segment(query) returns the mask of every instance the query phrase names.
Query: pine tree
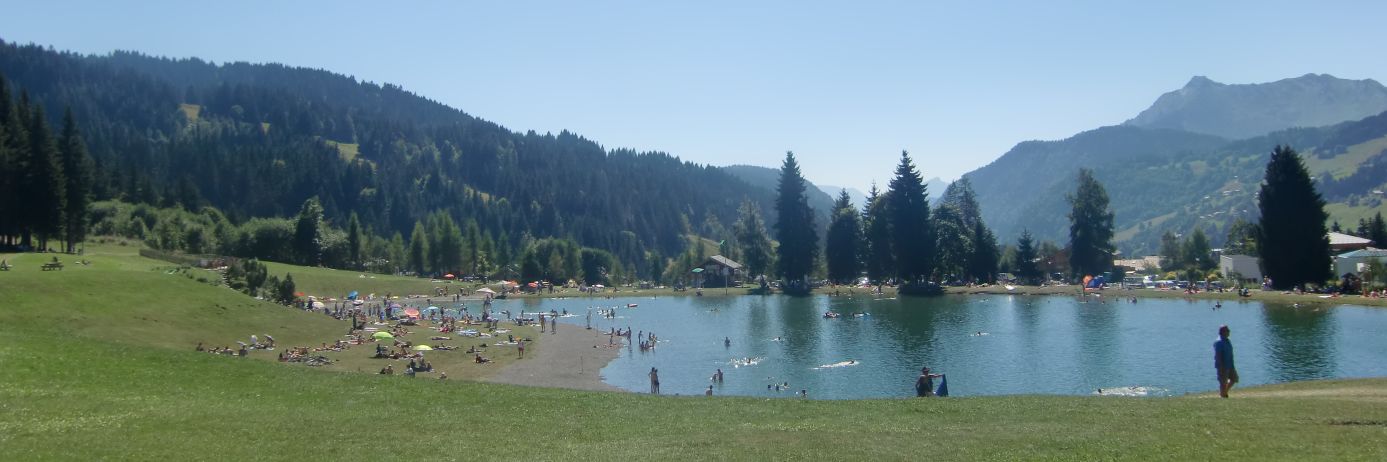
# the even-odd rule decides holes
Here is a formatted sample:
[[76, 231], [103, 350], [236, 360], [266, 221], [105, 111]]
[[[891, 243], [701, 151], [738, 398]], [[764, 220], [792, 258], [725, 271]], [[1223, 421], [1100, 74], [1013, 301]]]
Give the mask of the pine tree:
[[1016, 276], [1025, 284], [1034, 284], [1038, 282], [1041, 276], [1041, 272], [1037, 262], [1038, 254], [1031, 233], [1027, 230], [1023, 230], [1018, 242], [1016, 250]]
[[[38, 239], [38, 249], [42, 250], [47, 249], [49, 239], [60, 235], [64, 219], [63, 214], [66, 181], [63, 175], [57, 143], [47, 123], [47, 119], [42, 108], [36, 106], [30, 118], [28, 159], [24, 164], [24, 178], [20, 185], [20, 194], [22, 205], [27, 212], [23, 215], [29, 229]], [[28, 234], [24, 243], [29, 244]]]
[[392, 274], [398, 273], [405, 270], [407, 261], [406, 252], [406, 247], [401, 233], [395, 232], [392, 236], [387, 247], [387, 255], [388, 265]]
[[968, 261], [973, 252], [972, 230], [965, 225], [959, 212], [951, 205], [941, 203], [932, 216], [933, 228], [936, 236], [937, 264], [938, 271], [946, 282], [961, 281], [968, 266]]
[[1261, 252], [1261, 264], [1264, 274], [1272, 279], [1273, 286], [1280, 291], [1310, 283], [1321, 284], [1331, 277], [1331, 258], [1326, 225], [1328, 215], [1324, 209], [1325, 203], [1315, 188], [1312, 180], [1298, 154], [1288, 146], [1278, 146], [1274, 149], [1267, 165], [1265, 177], [1258, 195], [1259, 208], [1261, 212], [1259, 248]]
[[965, 177], [950, 183], [946, 188], [939, 201], [940, 206], [947, 205], [953, 207], [965, 226], [969, 229], [973, 229], [977, 223], [981, 221], [981, 209], [976, 199], [976, 195], [971, 185], [971, 181]]
[[1378, 212], [1370, 222], [1366, 238], [1372, 240], [1375, 245], [1379, 247], [1387, 247], [1387, 223], [1384, 222], [1381, 212]]
[[889, 185], [887, 208], [891, 232], [891, 242], [896, 264], [896, 273], [902, 284], [926, 282], [934, 272], [936, 261], [935, 235], [931, 225], [928, 193], [922, 179], [907, 152], [903, 151], [900, 162]]
[[806, 182], [792, 152], [787, 152], [782, 168], [777, 192], [776, 209], [779, 218], [775, 226], [778, 243], [777, 264], [778, 274], [786, 280], [788, 286], [797, 290], [807, 289], [807, 279], [814, 268], [818, 253], [818, 241], [814, 220], [813, 211], [808, 204], [806, 192]]
[[[734, 226], [743, 260], [750, 277], [755, 277], [767, 274], [771, 268], [771, 264], [773, 257], [773, 247], [761, 216], [759, 207], [753, 202], [745, 199], [739, 209], [740, 218]], [[656, 253], [651, 263], [652, 274], [663, 272], [665, 264], [663, 259]], [[651, 276], [656, 281], [659, 277]]]
[[850, 195], [843, 189], [836, 202], [831, 222], [827, 231], [825, 255], [828, 277], [832, 282], [852, 284], [861, 272], [862, 230], [858, 212], [851, 202]]
[[361, 224], [358, 216], [356, 212], [352, 212], [348, 222], [347, 238], [350, 263], [354, 268], [359, 268], [362, 264], [363, 234]]
[[6, 79], [0, 74], [0, 246], [10, 245], [12, 237], [19, 234], [20, 212], [18, 190], [22, 168], [19, 147], [27, 143], [21, 141], [23, 129], [19, 124]]
[[1076, 193], [1068, 198], [1072, 208], [1070, 215], [1070, 256], [1069, 260], [1071, 272], [1073, 276], [1097, 275], [1110, 270], [1113, 264], [1113, 256], [1115, 249], [1112, 244], [1114, 215], [1109, 209], [1109, 199], [1103, 186], [1095, 179], [1091, 170], [1080, 168]]
[[315, 266], [321, 263], [321, 259], [323, 236], [323, 210], [316, 196], [305, 201], [302, 205], [296, 222], [293, 247], [300, 264]]
[[418, 277], [426, 274], [425, 268], [429, 260], [429, 246], [428, 237], [425, 232], [423, 223], [416, 221], [410, 238], [408, 255], [407, 257], [409, 269], [413, 271]]
[[998, 246], [996, 236], [980, 219], [974, 224], [973, 241], [973, 254], [969, 261], [969, 275], [975, 282], [991, 283], [995, 282], [995, 278], [1001, 258], [1001, 251]]
[[74, 252], [76, 244], [84, 241], [88, 231], [88, 218], [91, 199], [92, 171], [92, 162], [85, 145], [77, 128], [70, 107], [65, 112], [63, 129], [61, 137], [62, 165], [66, 180], [64, 216], [65, 251]]
[[873, 182], [863, 211], [864, 243], [865, 241], [864, 262], [869, 280], [875, 283], [882, 283], [896, 273], [894, 254], [891, 247], [892, 235], [890, 225], [890, 218], [887, 207], [889, 196], [879, 191]]

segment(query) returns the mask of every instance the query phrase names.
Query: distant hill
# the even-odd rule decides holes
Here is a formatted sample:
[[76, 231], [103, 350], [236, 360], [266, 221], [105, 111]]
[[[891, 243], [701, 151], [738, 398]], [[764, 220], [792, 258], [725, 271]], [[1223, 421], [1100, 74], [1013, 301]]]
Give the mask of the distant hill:
[[[773, 195], [777, 191], [780, 175], [780, 169], [748, 165], [732, 165], [721, 167], [723, 171], [755, 187], [763, 189]], [[816, 189], [807, 189], [806, 193], [810, 207], [815, 211], [815, 218], [819, 231], [819, 238], [825, 237], [825, 233], [837, 194], [836, 188], [831, 194], [821, 186], [815, 185]]]
[[1327, 127], [1287, 129], [1244, 140], [1230, 141], [1214, 136], [1167, 129], [1149, 129], [1130, 126], [1101, 127], [1061, 141], [1024, 141], [993, 163], [964, 176], [971, 179], [987, 222], [995, 229], [1002, 242], [1014, 242], [1024, 227], [1041, 239], [1066, 243], [1069, 209], [1065, 196], [1072, 193], [1078, 167], [1091, 168], [1107, 190], [1115, 216], [1117, 247], [1128, 255], [1156, 253], [1160, 235], [1168, 230], [1180, 235], [1202, 227], [1217, 247], [1222, 244], [1228, 224], [1239, 217], [1255, 221], [1257, 214], [1255, 198], [1271, 149], [1278, 144], [1290, 145], [1300, 152], [1312, 174], [1320, 178], [1318, 188], [1329, 203], [1330, 217], [1347, 227], [1355, 227], [1358, 219], [1387, 209], [1380, 191], [1387, 189], [1387, 113]]
[[1289, 128], [1325, 126], [1364, 118], [1387, 110], [1387, 88], [1372, 79], [1354, 80], [1342, 79], [1326, 74], [1308, 74], [1300, 77], [1259, 84], [1222, 84], [1201, 76], [1193, 77], [1183, 88], [1161, 95], [1152, 106], [1128, 121], [1124, 125], [1148, 128], [1165, 128], [1214, 135], [1230, 139], [1250, 138]]
[[841, 191], [847, 191], [851, 201], [854, 206], [860, 209], [865, 204], [867, 196], [861, 191], [854, 188], [848, 188], [839, 186], [825, 185], [816, 185], [817, 188], [827, 194], [836, 201]]
[[[830, 185], [816, 185], [819, 189], [827, 194], [832, 198], [836, 200], [841, 190], [846, 190], [854, 206], [861, 210], [865, 205], [867, 200], [867, 193], [857, 189]], [[938, 177], [929, 178], [925, 183], [931, 204], [938, 201], [948, 184]], [[885, 192], [885, 185], [879, 185], [882, 191]]]
[[[274, 64], [224, 63], [152, 57], [133, 52], [86, 55], [0, 41], [0, 71], [12, 92], [46, 108], [52, 127], [69, 107], [96, 163], [94, 198], [197, 210], [210, 204], [238, 225], [258, 217], [292, 217], [309, 197], [318, 197], [329, 224], [341, 228], [354, 212], [379, 245], [396, 232], [407, 238], [416, 224], [442, 212], [476, 235], [468, 239], [494, 241], [497, 266], [516, 262], [527, 244], [546, 237], [573, 238], [581, 245], [609, 251], [628, 269], [641, 271], [650, 255], [676, 255], [686, 247], [689, 227], [714, 220], [729, 224], [736, 220], [738, 205], [747, 197], [761, 206], [769, 223], [774, 223], [773, 196], [715, 167], [689, 163], [666, 153], [610, 150], [575, 133], [519, 133], [391, 85], [366, 82], [332, 72]], [[216, 236], [228, 243], [236, 236]]]

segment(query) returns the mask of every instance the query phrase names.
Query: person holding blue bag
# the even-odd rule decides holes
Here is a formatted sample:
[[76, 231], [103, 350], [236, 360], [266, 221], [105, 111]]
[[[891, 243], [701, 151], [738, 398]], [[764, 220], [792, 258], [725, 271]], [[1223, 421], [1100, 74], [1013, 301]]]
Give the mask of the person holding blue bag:
[[[917, 397], [924, 397], [937, 396], [933, 384], [933, 378], [939, 377], [943, 377], [943, 374], [931, 374], [929, 367], [923, 367], [915, 385]], [[947, 388], [946, 381], [940, 385], [938, 396], [947, 396]]]

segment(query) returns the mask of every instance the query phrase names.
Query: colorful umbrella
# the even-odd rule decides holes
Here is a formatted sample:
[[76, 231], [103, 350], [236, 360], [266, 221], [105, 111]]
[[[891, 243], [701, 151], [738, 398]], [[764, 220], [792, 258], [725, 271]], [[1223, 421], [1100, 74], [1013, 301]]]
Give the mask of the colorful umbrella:
[[454, 279], [456, 276], [454, 274], [450, 273], [446, 274], [444, 276], [445, 279]]
[[495, 291], [489, 288], [484, 287], [482, 288], [478, 289], [474, 292], [483, 293], [495, 294]]
[[394, 336], [388, 332], [377, 332], [372, 335], [372, 337], [378, 340], [393, 340]]
[[414, 347], [415, 352], [416, 351], [432, 351], [433, 349], [431, 346], [427, 345], [418, 345]]

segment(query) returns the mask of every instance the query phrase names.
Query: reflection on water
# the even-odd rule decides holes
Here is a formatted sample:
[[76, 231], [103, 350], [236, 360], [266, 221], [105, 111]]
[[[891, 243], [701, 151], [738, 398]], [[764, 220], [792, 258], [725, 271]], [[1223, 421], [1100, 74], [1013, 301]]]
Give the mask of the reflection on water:
[[[659, 335], [661, 343], [651, 352], [627, 347], [602, 372], [606, 382], [631, 391], [647, 391], [649, 368], [660, 368], [662, 389], [668, 394], [700, 394], [712, 383], [715, 394], [789, 398], [804, 389], [810, 398], [910, 397], [921, 366], [946, 375], [951, 395], [1042, 394], [1109, 395], [1163, 396], [1213, 390], [1212, 345], [1218, 325], [1231, 326], [1243, 386], [1313, 378], [1387, 376], [1387, 362], [1381, 361], [1381, 352], [1387, 351], [1387, 310], [1357, 307], [1309, 309], [1265, 306], [1255, 302], [1226, 303], [1220, 310], [1203, 301], [1140, 298], [1138, 303], [1125, 302], [1121, 292], [1106, 297], [1109, 303], [1081, 303], [1077, 297], [987, 296], [952, 296], [925, 298], [734, 296], [499, 301], [496, 309], [559, 310], [582, 313], [588, 308], [617, 307], [618, 319], [593, 318], [594, 329], [627, 328]], [[726, 376], [720, 384], [708, 380], [720, 368]], [[846, 315], [834, 320], [822, 317], [828, 309]], [[582, 317], [561, 320], [582, 326]]]
[[1330, 309], [1267, 305], [1261, 310], [1265, 319], [1267, 336], [1264, 345], [1275, 381], [1287, 381], [1317, 379], [1332, 377], [1335, 351], [1333, 342], [1336, 332]]

